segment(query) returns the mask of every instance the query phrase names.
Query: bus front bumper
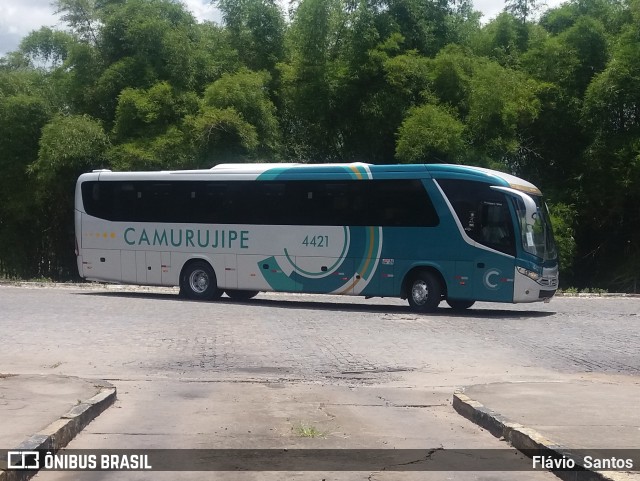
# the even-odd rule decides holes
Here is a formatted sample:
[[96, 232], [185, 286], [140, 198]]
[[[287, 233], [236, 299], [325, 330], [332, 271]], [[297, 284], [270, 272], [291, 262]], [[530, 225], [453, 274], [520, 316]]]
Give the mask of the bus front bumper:
[[514, 274], [514, 294], [513, 303], [520, 303], [544, 301], [547, 302], [555, 295], [558, 284], [558, 268], [544, 268], [541, 276], [534, 280], [534, 279], [524, 274], [516, 266]]

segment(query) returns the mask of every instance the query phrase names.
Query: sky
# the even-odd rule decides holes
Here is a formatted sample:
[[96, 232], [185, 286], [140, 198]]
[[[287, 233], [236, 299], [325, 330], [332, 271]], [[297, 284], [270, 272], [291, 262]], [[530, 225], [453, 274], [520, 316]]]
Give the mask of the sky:
[[[21, 40], [30, 32], [44, 26], [63, 29], [64, 25], [55, 13], [55, 9], [51, 4], [53, 0], [0, 0], [0, 57], [9, 52], [17, 49]], [[181, 0], [199, 21], [209, 20], [221, 22], [220, 12], [212, 6], [210, 0]]]
[[[22, 38], [32, 31], [44, 26], [62, 29], [64, 26], [56, 15], [50, 0], [0, 0], [0, 57], [11, 51], [16, 50]], [[183, 0], [183, 2], [199, 21], [208, 20], [220, 22], [221, 18], [219, 11], [211, 5], [210, 0]], [[504, 0], [474, 0], [474, 7], [484, 14], [483, 21], [487, 21], [496, 16], [504, 8]], [[562, 0], [548, 0], [546, 4], [550, 7], [560, 4]], [[281, 0], [282, 3], [289, 3], [285, 0]]]

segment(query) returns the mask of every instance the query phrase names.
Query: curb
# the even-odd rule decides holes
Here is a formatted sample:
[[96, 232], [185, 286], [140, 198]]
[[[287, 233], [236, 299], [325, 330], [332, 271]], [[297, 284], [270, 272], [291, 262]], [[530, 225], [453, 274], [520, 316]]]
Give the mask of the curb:
[[[459, 414], [488, 431], [494, 436], [505, 440], [512, 446], [525, 454], [527, 450], [544, 450], [559, 457], [577, 458], [570, 449], [545, 437], [534, 429], [528, 428], [518, 423], [512, 422], [500, 414], [489, 409], [479, 402], [470, 398], [461, 390], [456, 390], [453, 396], [453, 407]], [[612, 471], [604, 472], [587, 469], [580, 466], [581, 471], [550, 471], [564, 481], [623, 481], [629, 479], [626, 473]], [[578, 461], [575, 466], [579, 466]]]
[[640, 294], [628, 293], [607, 293], [609, 292], [599, 293], [578, 292], [570, 293], [561, 292], [555, 294], [554, 297], [573, 298], [640, 298]]
[[[14, 450], [46, 450], [55, 452], [63, 448], [95, 418], [115, 402], [116, 398], [116, 387], [105, 381], [95, 381], [94, 385], [101, 390], [89, 399], [74, 406], [65, 414], [45, 428], [34, 434], [17, 446]], [[25, 471], [15, 470], [6, 470], [6, 465], [3, 459], [0, 468], [0, 481], [25, 481], [37, 474], [36, 470]]]
[[173, 286], [150, 286], [131, 284], [125, 284], [89, 281], [85, 282], [54, 282], [34, 281], [12, 280], [0, 279], [0, 286], [5, 287], [28, 288], [45, 288], [78, 289], [100, 290], [101, 289], [113, 290], [130, 289], [142, 290], [163, 289], [168, 290], [176, 288]]

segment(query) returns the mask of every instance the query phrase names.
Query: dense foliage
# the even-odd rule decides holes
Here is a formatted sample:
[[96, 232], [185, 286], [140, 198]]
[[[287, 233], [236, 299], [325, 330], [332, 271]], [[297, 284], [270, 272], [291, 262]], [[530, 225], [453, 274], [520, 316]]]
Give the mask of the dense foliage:
[[492, 167], [527, 178], [542, 188], [548, 197], [562, 254], [562, 282], [571, 285], [636, 291], [640, 268], [640, 0], [575, 0], [541, 13], [535, 0], [508, 0], [503, 13], [483, 26], [468, 0], [296, 0], [285, 14], [275, 0], [215, 0], [225, 24], [200, 23], [176, 0], [56, 0], [56, 6], [68, 28], [58, 31], [43, 27], [24, 38], [18, 50], [0, 59], [0, 275], [68, 279], [77, 276], [73, 253], [73, 187], [78, 174], [95, 168], [130, 169], [200, 168], [231, 161], [370, 162], [448, 162]]

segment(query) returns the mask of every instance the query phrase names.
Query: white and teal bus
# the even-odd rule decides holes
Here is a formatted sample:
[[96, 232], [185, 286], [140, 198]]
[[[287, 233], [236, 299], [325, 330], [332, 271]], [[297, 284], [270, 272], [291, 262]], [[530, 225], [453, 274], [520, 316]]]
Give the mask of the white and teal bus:
[[511, 175], [482, 168], [454, 165], [373, 165], [356, 163], [348, 164], [223, 164], [208, 170], [145, 172], [94, 171], [78, 177], [75, 200], [75, 224], [79, 275], [89, 280], [157, 286], [179, 286], [182, 294], [191, 299], [211, 300], [225, 294], [234, 299], [249, 299], [261, 291], [317, 293], [406, 298], [415, 311], [433, 311], [443, 299], [455, 309], [466, 309], [476, 301], [520, 303], [550, 300], [558, 286], [558, 258], [547, 210], [539, 190], [532, 184]]

